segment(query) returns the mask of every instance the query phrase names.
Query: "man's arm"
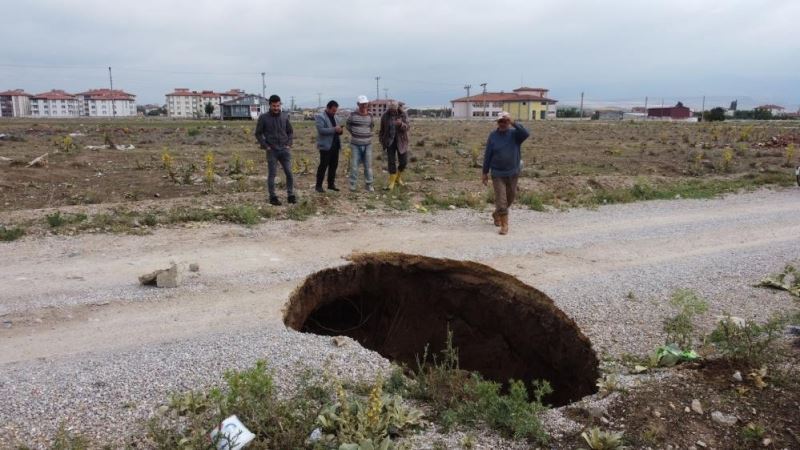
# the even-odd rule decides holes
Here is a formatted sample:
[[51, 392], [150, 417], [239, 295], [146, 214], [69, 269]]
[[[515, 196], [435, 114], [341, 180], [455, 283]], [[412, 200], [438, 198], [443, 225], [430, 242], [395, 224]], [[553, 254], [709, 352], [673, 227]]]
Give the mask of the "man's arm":
[[527, 139], [530, 135], [527, 129], [520, 124], [512, 120], [511, 124], [515, 129], [515, 135], [514, 137], [517, 144], [520, 144]]
[[403, 111], [400, 115], [400, 116], [402, 123], [400, 128], [404, 131], [408, 131], [410, 128], [410, 123], [407, 114]]
[[320, 135], [330, 135], [335, 134], [335, 127], [328, 127], [324, 117], [320, 114], [315, 117], [315, 122], [317, 130]]
[[292, 147], [293, 143], [293, 129], [288, 115], [287, 113], [286, 120], [286, 132], [288, 139], [288, 144], [287, 142], [288, 147]]
[[491, 141], [491, 136], [487, 141], [485, 148], [483, 165], [482, 166], [482, 181], [484, 185], [488, 185], [488, 174], [490, 170], [490, 165], [493, 151], [493, 147]]
[[268, 146], [264, 138], [264, 130], [263, 115], [259, 116], [255, 130], [255, 136], [260, 145], [261, 148], [267, 150]]

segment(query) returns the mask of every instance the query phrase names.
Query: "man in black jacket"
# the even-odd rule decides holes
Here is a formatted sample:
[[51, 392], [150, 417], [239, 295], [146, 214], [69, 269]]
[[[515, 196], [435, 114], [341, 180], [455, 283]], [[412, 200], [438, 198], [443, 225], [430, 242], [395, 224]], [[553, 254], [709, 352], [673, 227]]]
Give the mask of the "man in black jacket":
[[273, 94], [269, 99], [269, 111], [259, 117], [255, 131], [255, 135], [262, 149], [266, 150], [268, 166], [267, 188], [269, 195], [269, 203], [277, 206], [282, 205], [275, 192], [275, 179], [278, 162], [282, 167], [286, 178], [287, 196], [287, 203], [297, 203], [293, 188], [293, 176], [291, 170], [291, 148], [293, 141], [293, 132], [288, 113], [281, 111], [281, 100], [279, 96]]

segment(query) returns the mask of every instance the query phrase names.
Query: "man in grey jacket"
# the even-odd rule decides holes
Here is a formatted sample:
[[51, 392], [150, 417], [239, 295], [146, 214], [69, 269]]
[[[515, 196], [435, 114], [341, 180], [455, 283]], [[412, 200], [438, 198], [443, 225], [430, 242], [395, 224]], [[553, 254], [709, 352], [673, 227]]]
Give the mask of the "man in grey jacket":
[[282, 205], [275, 192], [275, 179], [278, 162], [282, 167], [286, 178], [287, 196], [287, 203], [296, 203], [296, 198], [293, 187], [293, 176], [291, 170], [291, 148], [293, 141], [293, 130], [289, 120], [289, 114], [281, 111], [281, 100], [279, 96], [273, 94], [269, 99], [269, 111], [259, 117], [255, 131], [255, 135], [262, 149], [266, 151], [268, 166], [267, 188], [269, 195], [269, 203], [276, 206]]
[[340, 137], [343, 132], [342, 126], [338, 125], [336, 121], [336, 114], [339, 106], [336, 101], [332, 100], [327, 103], [326, 110], [316, 115], [315, 119], [318, 136], [317, 139], [317, 144], [320, 155], [320, 162], [317, 170], [315, 191], [322, 193], [326, 192], [322, 186], [326, 170], [328, 174], [327, 179], [328, 189], [334, 191], [340, 191], [335, 185], [335, 179], [341, 145]]

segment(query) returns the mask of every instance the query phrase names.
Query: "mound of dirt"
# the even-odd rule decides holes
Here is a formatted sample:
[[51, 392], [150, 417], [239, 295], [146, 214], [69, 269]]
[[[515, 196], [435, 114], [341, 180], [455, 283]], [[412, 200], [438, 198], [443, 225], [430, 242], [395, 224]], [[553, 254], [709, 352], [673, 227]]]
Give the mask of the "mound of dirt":
[[325, 335], [346, 335], [387, 358], [414, 368], [426, 345], [430, 346], [429, 353], [436, 354], [444, 347], [448, 326], [452, 330], [454, 346], [458, 348], [460, 368], [481, 373], [486, 378], [504, 383], [513, 378], [522, 380], [547, 379], [555, 390], [547, 400], [554, 405], [563, 405], [595, 392], [598, 375], [598, 361], [589, 341], [572, 321], [543, 293], [511, 276], [481, 264], [397, 253], [378, 253], [354, 256], [350, 264], [313, 273], [291, 296], [284, 317], [284, 323], [295, 330]]

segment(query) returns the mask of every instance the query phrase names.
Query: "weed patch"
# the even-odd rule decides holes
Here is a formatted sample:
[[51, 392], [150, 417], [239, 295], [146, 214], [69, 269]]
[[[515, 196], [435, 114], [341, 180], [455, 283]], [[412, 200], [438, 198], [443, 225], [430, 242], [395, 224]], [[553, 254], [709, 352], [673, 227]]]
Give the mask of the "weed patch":
[[21, 237], [25, 234], [25, 230], [23, 228], [19, 227], [8, 228], [0, 224], [0, 241], [8, 242], [13, 241]]

